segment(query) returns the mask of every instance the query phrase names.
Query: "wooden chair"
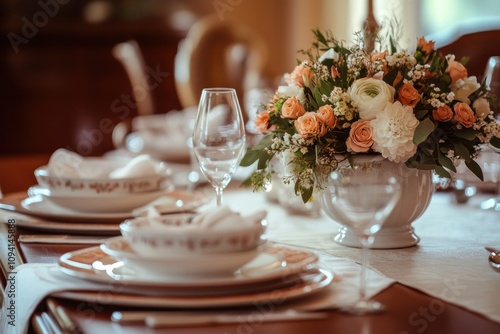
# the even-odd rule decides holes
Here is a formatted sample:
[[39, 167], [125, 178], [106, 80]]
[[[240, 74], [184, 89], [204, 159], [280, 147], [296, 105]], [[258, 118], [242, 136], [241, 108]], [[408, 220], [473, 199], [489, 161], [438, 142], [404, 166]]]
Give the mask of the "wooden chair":
[[[123, 66], [127, 74], [133, 89], [132, 90], [137, 108], [137, 115], [150, 115], [154, 113], [155, 108], [153, 98], [150, 90], [148, 87], [144, 87], [146, 75], [145, 70], [145, 62], [142, 53], [138, 44], [135, 40], [131, 40], [115, 45], [112, 50], [112, 54]], [[115, 126], [112, 135], [112, 139], [114, 146], [118, 148], [123, 146], [126, 136], [131, 132], [132, 126], [132, 119], [126, 119]]]
[[242, 109], [244, 109], [244, 103], [243, 96], [246, 91], [259, 85], [267, 53], [266, 47], [261, 38], [246, 26], [228, 19], [222, 20], [216, 15], [203, 18], [193, 25], [185, 38], [180, 44], [175, 60], [175, 78], [177, 94], [183, 107], [197, 106], [202, 89], [208, 87], [230, 87], [236, 89]]
[[456, 28], [431, 35], [425, 37], [429, 40], [435, 40], [437, 49], [446, 54], [454, 54], [457, 61], [464, 57], [471, 57], [467, 65], [469, 75], [475, 75], [480, 83], [483, 79], [484, 73], [488, 59], [492, 56], [500, 56], [500, 20], [489, 20], [483, 18], [462, 23]]

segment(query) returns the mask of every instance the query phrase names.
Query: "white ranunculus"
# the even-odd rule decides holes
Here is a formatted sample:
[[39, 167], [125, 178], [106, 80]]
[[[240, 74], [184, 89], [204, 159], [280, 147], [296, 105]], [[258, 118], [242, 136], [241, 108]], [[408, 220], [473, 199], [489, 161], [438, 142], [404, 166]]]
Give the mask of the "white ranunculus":
[[477, 119], [483, 120], [487, 117], [486, 116], [490, 114], [490, 106], [489, 101], [484, 98], [480, 98], [476, 99], [473, 104], [473, 107], [475, 111], [475, 115]]
[[361, 119], [369, 121], [375, 118], [377, 114], [384, 109], [388, 102], [392, 103], [394, 100], [395, 89], [386, 83], [384, 81], [372, 78], [363, 78], [355, 81], [350, 88], [349, 94], [352, 100], [356, 102], [359, 113]]
[[477, 90], [480, 86], [475, 76], [471, 76], [465, 79], [460, 79], [455, 82], [451, 87], [451, 89], [455, 95], [455, 99], [470, 105], [470, 101], [468, 98], [468, 96]]
[[333, 59], [334, 61], [338, 61], [339, 57], [339, 54], [332, 48], [331, 48], [323, 54], [318, 58], [318, 62], [320, 62], [320, 63], [327, 59]]
[[306, 96], [305, 96], [303, 88], [293, 84], [286, 86], [279, 86], [278, 89], [278, 95], [281, 97], [295, 97], [303, 104], [305, 104], [306, 100]]
[[394, 103], [387, 103], [385, 108], [381, 112], [377, 114], [376, 118], [370, 121], [373, 131], [372, 135], [374, 142], [373, 149], [389, 160], [398, 163], [407, 161], [412, 156], [416, 153], [417, 146], [413, 142], [413, 138], [415, 130], [419, 123], [414, 114], [411, 106], [404, 106], [398, 101]]

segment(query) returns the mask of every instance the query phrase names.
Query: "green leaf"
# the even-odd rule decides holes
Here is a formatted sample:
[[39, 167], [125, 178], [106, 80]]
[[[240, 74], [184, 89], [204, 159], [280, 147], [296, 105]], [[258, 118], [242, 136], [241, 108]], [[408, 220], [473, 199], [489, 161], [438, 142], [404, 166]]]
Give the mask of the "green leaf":
[[466, 163], [472, 161], [470, 152], [464, 144], [457, 142], [453, 144], [455, 145], [454, 146], [455, 152], [457, 155], [458, 156], [465, 160]]
[[263, 169], [267, 168], [269, 162], [273, 156], [273, 155], [265, 151], [262, 151], [262, 153], [260, 156], [257, 168], [259, 169]]
[[459, 130], [458, 129], [455, 133], [455, 136], [468, 140], [472, 141], [473, 140], [476, 138], [476, 132], [474, 129], [470, 128], [463, 128]]
[[420, 123], [415, 130], [414, 136], [413, 138], [413, 142], [417, 145], [425, 141], [430, 134], [435, 130], [435, 125], [429, 118], [425, 119], [421, 122]]
[[439, 150], [437, 150], [438, 160], [439, 163], [444, 167], [445, 167], [454, 172], [456, 172], [456, 169], [451, 159], [450, 159], [446, 156]]
[[422, 110], [414, 110], [414, 114], [417, 119], [422, 119], [427, 115], [429, 111], [425, 109], [420, 109]]
[[318, 87], [315, 87], [314, 92], [314, 97], [316, 102], [317, 108], [318, 108], [326, 103], [322, 101], [322, 95]]
[[261, 150], [266, 148], [272, 145], [273, 141], [273, 134], [270, 133], [261, 139], [261, 141], [254, 146], [253, 145], [252, 150]]
[[252, 164], [260, 158], [263, 152], [264, 151], [257, 150], [251, 149], [253, 150], [248, 150], [242, 159], [240, 163], [240, 166], [245, 167], [251, 166]]
[[309, 187], [311, 188], [302, 188], [301, 191], [301, 196], [303, 203], [307, 203], [310, 199], [312, 197], [313, 191], [313, 187]]
[[451, 176], [449, 172], [444, 169], [444, 168], [440, 166], [436, 166], [435, 170], [436, 174], [437, 174], [442, 177], [447, 178], [451, 178]]
[[471, 159], [470, 160], [469, 162], [466, 161], [465, 163], [469, 170], [472, 172], [482, 181], [484, 180], [483, 173], [481, 168], [479, 164], [475, 161]]
[[493, 137], [492, 139], [491, 137], [490, 144], [496, 148], [500, 148], [500, 138], [496, 137]]

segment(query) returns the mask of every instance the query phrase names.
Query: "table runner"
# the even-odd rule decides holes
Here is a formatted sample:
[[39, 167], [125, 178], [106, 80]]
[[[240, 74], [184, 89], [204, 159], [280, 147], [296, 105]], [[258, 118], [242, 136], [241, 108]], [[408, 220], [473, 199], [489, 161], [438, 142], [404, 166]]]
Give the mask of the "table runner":
[[[402, 284], [426, 293], [436, 299], [434, 306], [438, 312], [442, 312], [443, 300], [480, 314], [496, 322], [500, 322], [500, 305], [496, 291], [500, 291], [500, 272], [490, 267], [487, 259], [488, 253], [483, 246], [500, 246], [500, 212], [480, 210], [479, 203], [489, 197], [483, 195], [472, 198], [467, 204], [454, 204], [450, 193], [435, 193], [428, 209], [414, 224], [415, 232], [421, 239], [418, 246], [400, 249], [382, 250], [372, 250], [370, 258], [370, 264], [372, 268]], [[271, 239], [293, 245], [319, 250], [343, 258], [359, 261], [360, 257], [359, 249], [342, 246], [333, 241], [339, 225], [324, 214], [317, 218], [288, 214], [281, 206], [269, 204], [262, 193], [249, 193], [245, 191], [235, 191], [226, 193], [225, 201], [232, 209], [245, 213], [260, 208], [268, 208], [268, 232]]]
[[[47, 296], [54, 292], [74, 290], [83, 291], [105, 291], [107, 285], [94, 283], [69, 276], [59, 271], [56, 264], [25, 264], [18, 267], [15, 279], [15, 285], [16, 299], [6, 299], [6, 307], [13, 301], [15, 306], [15, 326], [9, 325], [9, 318], [2, 317], [3, 322], [0, 327], [0, 332], [6, 334], [27, 332], [30, 317], [39, 303]], [[352, 261], [325, 254], [319, 254], [321, 267], [332, 272], [335, 278], [328, 288], [307, 298], [289, 301], [282, 306], [301, 310], [312, 310], [328, 306], [339, 306], [348, 304], [357, 300], [359, 283], [359, 265]], [[369, 283], [367, 287], [367, 294], [370, 298], [391, 285], [395, 281], [370, 269], [368, 273]]]

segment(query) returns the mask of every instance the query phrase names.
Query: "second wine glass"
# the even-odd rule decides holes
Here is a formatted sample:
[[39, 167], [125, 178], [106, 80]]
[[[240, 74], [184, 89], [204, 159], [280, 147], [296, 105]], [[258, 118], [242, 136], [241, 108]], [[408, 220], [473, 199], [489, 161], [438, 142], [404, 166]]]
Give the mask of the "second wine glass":
[[325, 188], [322, 193], [322, 202], [324, 211], [331, 217], [339, 220], [338, 222], [352, 229], [361, 242], [361, 270], [360, 277], [359, 298], [356, 303], [343, 307], [342, 311], [352, 314], [358, 315], [382, 311], [384, 306], [379, 303], [366, 298], [366, 271], [368, 264], [368, 249], [373, 242], [374, 235], [381, 227], [387, 217], [391, 213], [400, 197], [401, 189], [397, 176], [379, 166], [361, 165], [340, 167], [329, 175]]
[[221, 206], [223, 198], [223, 191], [230, 181], [244, 154], [246, 141], [244, 124], [241, 110], [235, 90], [231, 88], [208, 88], [203, 90], [200, 101], [193, 131], [193, 148], [195, 156], [200, 166], [200, 170], [214, 188], [216, 193], [217, 201], [217, 206]]

